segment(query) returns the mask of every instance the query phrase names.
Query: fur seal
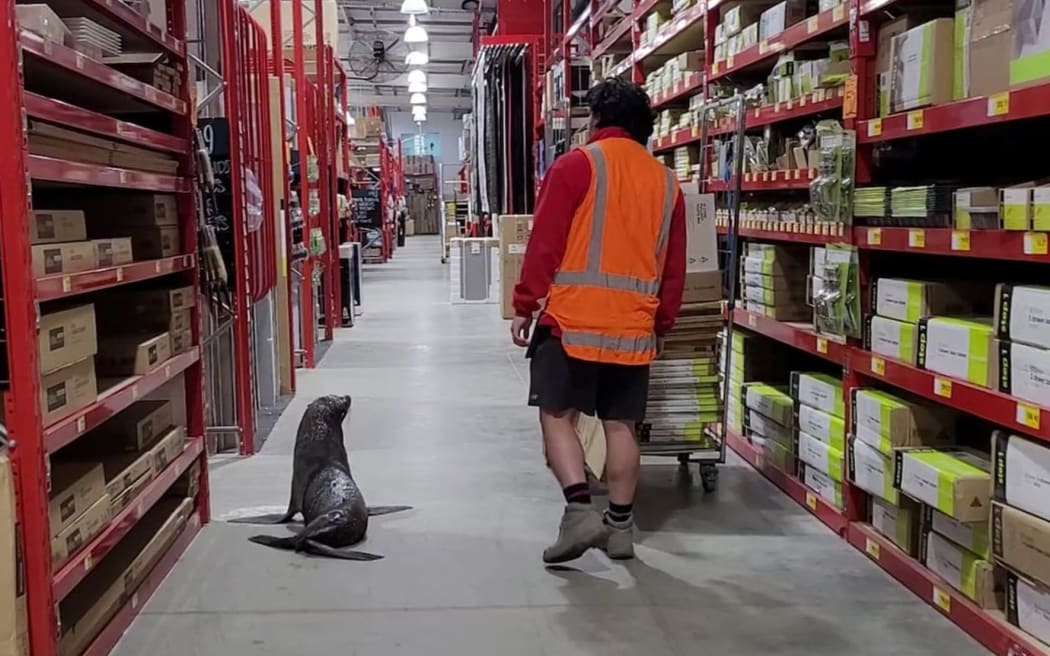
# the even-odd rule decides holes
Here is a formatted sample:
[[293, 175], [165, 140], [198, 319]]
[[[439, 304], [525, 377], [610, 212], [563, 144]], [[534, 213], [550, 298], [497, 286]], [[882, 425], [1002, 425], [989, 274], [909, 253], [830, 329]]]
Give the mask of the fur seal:
[[230, 520], [234, 523], [265, 524], [289, 523], [300, 513], [305, 521], [302, 530], [290, 537], [260, 535], [249, 538], [253, 542], [271, 547], [348, 560], [376, 560], [383, 556], [345, 549], [362, 541], [366, 535], [369, 516], [388, 514], [412, 509], [408, 506], [368, 507], [351, 474], [341, 426], [351, 406], [351, 397], [328, 395], [314, 400], [309, 404], [299, 424], [294, 448], [291, 493], [287, 512], [283, 515], [272, 515]]

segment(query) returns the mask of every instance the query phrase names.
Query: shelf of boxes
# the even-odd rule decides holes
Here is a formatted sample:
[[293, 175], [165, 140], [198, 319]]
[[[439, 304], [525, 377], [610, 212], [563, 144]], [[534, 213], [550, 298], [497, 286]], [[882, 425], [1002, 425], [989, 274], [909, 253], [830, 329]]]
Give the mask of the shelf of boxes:
[[[761, 241], [802, 243], [813, 245], [823, 245], [837, 243], [849, 243], [849, 233], [843, 231], [841, 224], [825, 223], [804, 223], [741, 218], [737, 232], [739, 236]], [[720, 218], [716, 220], [716, 232], [721, 235], [729, 234], [728, 220]]]
[[[808, 189], [816, 174], [814, 169], [792, 169], [790, 170], [775, 170], [752, 173], [745, 173], [741, 186], [742, 191], [769, 191], [802, 190]], [[705, 189], [710, 192], [727, 192], [735, 189], [735, 183], [723, 180], [710, 180], [705, 184]]]
[[814, 332], [811, 325], [781, 322], [748, 310], [738, 308], [733, 311], [732, 319], [735, 324], [788, 345], [805, 352], [832, 362], [844, 364], [848, 350], [846, 345], [832, 338]]
[[[184, 39], [183, 0], [168, 0], [170, 14], [148, 17], [123, 3], [103, 0], [52, 0], [32, 5], [0, 3], [0, 85], [14, 108], [0, 120], [0, 149], [4, 154], [0, 188], [0, 221], [8, 380], [5, 425], [19, 447], [13, 451], [26, 598], [0, 602], [26, 604], [28, 650], [35, 656], [108, 652], [209, 516], [205, 463], [203, 380], [199, 343], [197, 220], [193, 199], [192, 92]], [[70, 24], [122, 43], [123, 51], [76, 39]], [[146, 62], [109, 58], [119, 53], [147, 53]]]

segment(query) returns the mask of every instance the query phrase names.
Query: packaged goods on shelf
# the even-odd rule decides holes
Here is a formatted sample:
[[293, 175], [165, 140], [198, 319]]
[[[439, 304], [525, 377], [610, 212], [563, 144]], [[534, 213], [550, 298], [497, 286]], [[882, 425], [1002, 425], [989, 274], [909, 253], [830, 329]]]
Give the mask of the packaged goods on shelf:
[[998, 390], [1018, 399], [1031, 402], [1041, 406], [1050, 407], [1050, 350], [1015, 342], [1001, 341], [997, 341]]
[[11, 463], [6, 451], [0, 450], [0, 531], [0, 654], [15, 656], [28, 655], [26, 609], [26, 587], [22, 561], [23, 549], [18, 543], [19, 537], [14, 528], [17, 523], [15, 493]]
[[137, 147], [101, 137], [93, 136], [30, 119], [28, 130], [28, 151], [32, 154], [155, 173], [174, 175], [178, 169], [178, 162], [174, 157], [160, 152]]
[[652, 42], [658, 35], [662, 28], [668, 21], [668, 17], [663, 11], [658, 9], [652, 12], [646, 16], [645, 24], [645, 28], [641, 36], [641, 43], [644, 45]]
[[845, 417], [845, 409], [842, 380], [833, 376], [821, 373], [793, 372], [791, 376], [791, 382], [790, 393], [793, 398], [802, 403], [839, 418]]
[[854, 196], [854, 217], [864, 219], [871, 218], [880, 219], [890, 215], [890, 203], [889, 188], [882, 186], [875, 186], [871, 187], [861, 187], [856, 190]]
[[144, 375], [156, 369], [171, 358], [171, 336], [167, 331], [157, 334], [136, 334], [104, 335], [100, 337], [99, 352], [96, 358], [97, 371], [100, 376], [117, 377], [124, 377], [132, 375]]
[[35, 245], [39, 244], [69, 242], [81, 242], [87, 240], [87, 232], [84, 212], [80, 210], [33, 210], [30, 214], [30, 242]]
[[983, 387], [991, 388], [997, 385], [997, 351], [994, 347], [995, 332], [991, 318], [971, 319], [960, 319], [944, 317], [930, 317], [919, 321], [919, 344], [917, 363], [920, 368], [958, 378]]
[[96, 377], [94, 355], [42, 376], [40, 384], [40, 400], [44, 426], [52, 424], [86, 407], [98, 398], [98, 385]]
[[899, 112], [952, 101], [954, 87], [954, 20], [950, 18], [940, 18], [908, 30], [892, 38], [890, 74], [890, 112]]
[[916, 500], [931, 506], [949, 516], [964, 522], [987, 521], [991, 490], [991, 464], [987, 455], [962, 447], [940, 448], [914, 447], [897, 450], [896, 455], [895, 475], [897, 487], [905, 494]]
[[165, 400], [149, 400], [135, 402], [127, 409], [119, 413], [104, 424], [100, 432], [110, 438], [119, 439], [124, 452], [137, 452], [159, 439], [173, 424], [174, 419], [171, 403]]
[[97, 267], [102, 268], [117, 266], [131, 263], [134, 259], [132, 247], [132, 240], [128, 238], [113, 238], [111, 239], [93, 239], [91, 242], [95, 250], [95, 261]]
[[900, 447], [937, 446], [946, 444], [950, 438], [948, 434], [952, 414], [945, 409], [912, 402], [880, 390], [852, 388], [851, 417], [854, 433], [857, 439], [866, 442], [886, 455], [891, 455], [893, 449]]
[[762, 12], [759, 21], [759, 38], [765, 40], [770, 39], [777, 36], [789, 27], [799, 22], [805, 18], [805, 3], [801, 0], [785, 0]]
[[1002, 223], [1002, 228], [1006, 230], [1024, 231], [1033, 229], [1040, 230], [1046, 230], [1050, 225], [1050, 187], [1042, 182], [1027, 182], [1001, 189]]
[[816, 493], [828, 503], [837, 508], [843, 508], [845, 503], [842, 483], [835, 480], [826, 474], [809, 465], [800, 462], [799, 467], [800, 472], [799, 477], [809, 489]]
[[762, 462], [790, 475], [795, 475], [797, 462], [794, 451], [779, 441], [762, 437], [756, 433], [749, 433], [748, 438], [753, 445], [758, 448]]
[[872, 314], [868, 319], [865, 348], [873, 353], [891, 358], [915, 366], [917, 362], [918, 338], [918, 325]]
[[872, 285], [873, 310], [875, 314], [900, 321], [916, 324], [922, 319], [930, 316], [964, 315], [972, 311], [973, 305], [954, 287], [946, 283], [905, 279], [877, 278]]
[[794, 426], [794, 401], [787, 393], [785, 388], [780, 388], [765, 384], [756, 384], [748, 387], [746, 394], [746, 407], [757, 411], [761, 414], [781, 425], [790, 428]]
[[78, 241], [80, 242], [48, 243], [35, 245], [31, 247], [32, 268], [34, 276], [39, 277], [51, 275], [76, 273], [91, 270], [97, 268], [97, 256], [94, 244], [89, 241]]
[[991, 513], [991, 548], [994, 558], [1005, 566], [1046, 586], [1050, 586], [1050, 522], [998, 501], [993, 501]]
[[94, 305], [87, 304], [41, 315], [38, 326], [39, 335], [38, 339], [40, 372], [45, 374], [93, 356], [98, 352]]
[[71, 32], [74, 48], [97, 59], [107, 56], [121, 55], [122, 50], [122, 36], [117, 32], [106, 28], [97, 22], [85, 17], [67, 17], [62, 20]]
[[843, 479], [844, 472], [843, 461], [844, 455], [842, 450], [833, 447], [827, 443], [800, 430], [797, 437], [798, 441], [797, 451], [799, 460], [806, 464], [810, 468], [814, 468], [840, 484]]
[[100, 497], [68, 526], [53, 536], [51, 540], [50, 551], [53, 567], [61, 567], [84, 545], [101, 532], [111, 518], [111, 496], [106, 492]]
[[938, 575], [977, 604], [981, 609], [1002, 609], [1003, 593], [1004, 589], [1002, 579], [997, 580], [994, 564], [953, 543], [937, 533], [925, 532], [922, 537], [921, 558], [926, 567]]
[[1009, 82], [1012, 89], [1050, 80], [1050, 36], [1044, 28], [1046, 18], [1045, 9], [1042, 5], [1031, 6], [1021, 2], [1012, 3], [1013, 12], [1011, 24], [1014, 38], [1014, 47], [1011, 52], [1013, 56], [1009, 64]]
[[1050, 617], [1050, 590], [1014, 573], [1007, 570], [1005, 574], [1006, 579], [1005, 604], [1006, 617], [1010, 623], [1046, 644], [1050, 644], [1050, 625], [1045, 618]]
[[987, 519], [974, 522], [963, 522], [955, 519], [927, 505], [923, 505], [921, 522], [924, 530], [933, 532], [974, 554], [984, 560], [989, 559], [989, 541], [990, 531]]
[[846, 449], [845, 430], [845, 423], [843, 418], [824, 412], [805, 403], [798, 406], [797, 417], [797, 424], [799, 431], [804, 432], [824, 442], [839, 451], [844, 453]]
[[908, 499], [901, 499], [900, 505], [883, 500], [873, 496], [870, 500], [870, 515], [873, 528], [910, 556], [918, 556], [920, 530], [919, 521], [919, 505]]
[[501, 315], [503, 319], [510, 319], [514, 318], [513, 299], [513, 289], [519, 278], [526, 248], [533, 224], [533, 215], [505, 215], [498, 218], [500, 269], [501, 305]]
[[1000, 229], [999, 194], [999, 189], [994, 187], [969, 187], [957, 189], [954, 193], [953, 227], [961, 230], [984, 229]]
[[168, 57], [160, 53], [124, 53], [118, 56], [103, 57], [103, 62], [112, 67], [136, 79], [172, 95], [180, 94], [183, 68], [181, 63], [170, 61]]
[[1002, 431], [996, 431], [992, 438], [994, 473], [994, 495], [997, 501], [1004, 503], [1050, 522], [1050, 499], [1047, 495], [1047, 489], [1050, 484], [1050, 450], [1044, 444]]
[[995, 324], [1000, 338], [1043, 348], [1050, 348], [1050, 287], [1042, 287], [1001, 283], [996, 287], [995, 300]]
[[85, 212], [90, 225], [94, 226], [103, 222], [109, 222], [115, 227], [178, 225], [179, 218], [176, 198], [173, 194], [153, 193], [137, 193], [123, 194], [86, 194], [78, 196], [77, 203]]
[[60, 656], [73, 656], [81, 652], [136, 590], [167, 548], [173, 543], [193, 511], [193, 502], [188, 499], [167, 498], [161, 500], [147, 512], [122, 540], [103, 558], [87, 576], [59, 605], [59, 615], [61, 619]]
[[49, 5], [41, 3], [39, 4], [19, 4], [15, 6], [18, 26], [36, 34], [51, 42], [66, 45], [72, 45], [73, 37], [68, 27]]
[[765, 416], [760, 411], [749, 408], [747, 412], [746, 428], [749, 437], [758, 436], [764, 439], [779, 443], [784, 449], [792, 453], [796, 451], [793, 426], [779, 423], [775, 420]]
[[51, 487], [49, 501], [49, 519], [52, 538], [68, 528], [106, 493], [106, 482], [102, 464], [95, 462], [68, 463], [56, 462], [51, 466]]
[[873, 220], [866, 222], [873, 225], [887, 225], [911, 227], [951, 227], [952, 221], [953, 196], [955, 188], [949, 185], [932, 184], [928, 185], [894, 187], [890, 189], [890, 213], [888, 218], [883, 220]]
[[856, 487], [895, 506], [903, 505], [903, 499], [895, 486], [895, 458], [892, 450], [887, 454], [862, 439], [854, 438], [849, 443], [850, 452], [848, 477]]
[[724, 33], [726, 37], [730, 37], [739, 33], [744, 30], [745, 26], [755, 23], [761, 17], [761, 8], [755, 5], [743, 4], [738, 4], [723, 9], [721, 23], [724, 27]]

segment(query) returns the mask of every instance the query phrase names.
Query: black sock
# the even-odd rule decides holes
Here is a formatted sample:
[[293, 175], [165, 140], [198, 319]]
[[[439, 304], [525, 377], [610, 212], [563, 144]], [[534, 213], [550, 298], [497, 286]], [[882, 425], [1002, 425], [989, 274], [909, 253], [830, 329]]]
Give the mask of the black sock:
[[633, 504], [618, 504], [610, 502], [606, 515], [609, 520], [616, 523], [622, 523], [630, 521], [632, 519], [633, 509]]
[[567, 486], [563, 490], [564, 497], [567, 503], [572, 503], [591, 504], [590, 488], [587, 482], [583, 482]]

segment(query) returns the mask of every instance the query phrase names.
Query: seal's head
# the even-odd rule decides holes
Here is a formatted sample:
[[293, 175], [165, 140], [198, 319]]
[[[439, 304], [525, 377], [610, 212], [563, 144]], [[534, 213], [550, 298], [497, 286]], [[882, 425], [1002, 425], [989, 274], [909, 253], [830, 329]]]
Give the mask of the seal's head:
[[351, 407], [351, 397], [344, 395], [327, 395], [318, 398], [311, 402], [304, 414], [304, 418], [311, 416], [329, 425], [339, 426], [345, 419]]

